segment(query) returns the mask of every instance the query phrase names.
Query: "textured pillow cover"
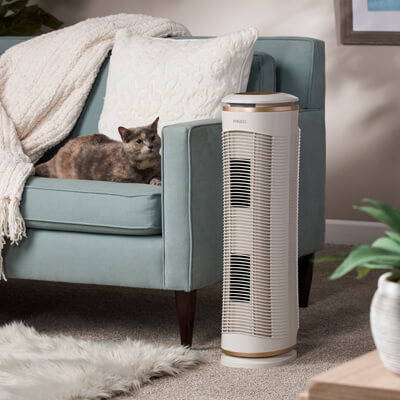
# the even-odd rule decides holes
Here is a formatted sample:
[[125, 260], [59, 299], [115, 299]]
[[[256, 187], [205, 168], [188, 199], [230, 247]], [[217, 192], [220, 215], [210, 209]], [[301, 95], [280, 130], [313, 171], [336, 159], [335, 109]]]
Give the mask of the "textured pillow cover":
[[99, 123], [99, 131], [119, 141], [118, 126], [133, 127], [142, 126], [150, 123], [159, 115], [159, 133], [163, 126], [175, 123], [220, 117], [220, 100], [229, 93], [245, 91], [247, 86], [255, 42], [257, 38], [257, 31], [252, 27], [229, 35], [208, 39], [185, 40], [161, 39], [146, 37], [131, 36], [124, 30], [118, 31], [110, 61], [105, 100]]

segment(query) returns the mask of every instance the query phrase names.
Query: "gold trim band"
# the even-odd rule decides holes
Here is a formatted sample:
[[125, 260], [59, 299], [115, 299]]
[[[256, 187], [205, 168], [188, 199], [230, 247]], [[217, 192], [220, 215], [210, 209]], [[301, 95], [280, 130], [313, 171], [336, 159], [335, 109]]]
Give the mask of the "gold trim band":
[[223, 106], [222, 109], [223, 111], [236, 112], [273, 112], [290, 111], [299, 110], [299, 105], [288, 105], [284, 106], [277, 106], [265, 107], [267, 106], [261, 107], [239, 107]]
[[[250, 108], [268, 107], [269, 108], [273, 107], [288, 106], [293, 105], [297, 105], [297, 103], [267, 103], [269, 104], [264, 103], [251, 103], [251, 107]], [[230, 105], [228, 105], [232, 103], [224, 103], [233, 108], [235, 108], [234, 106]], [[239, 104], [243, 104], [245, 103], [241, 103]], [[254, 104], [254, 106], [252, 105]], [[244, 106], [243, 108], [245, 108]]]
[[249, 358], [260, 358], [276, 356], [290, 352], [292, 350], [296, 349], [296, 345], [292, 346], [284, 349], [270, 352], [258, 353], [246, 353], [230, 351], [221, 348], [222, 353], [231, 356]]
[[269, 91], [256, 91], [254, 92], [242, 92], [236, 93], [234, 94], [241, 95], [264, 95], [279, 94], [283, 92]]

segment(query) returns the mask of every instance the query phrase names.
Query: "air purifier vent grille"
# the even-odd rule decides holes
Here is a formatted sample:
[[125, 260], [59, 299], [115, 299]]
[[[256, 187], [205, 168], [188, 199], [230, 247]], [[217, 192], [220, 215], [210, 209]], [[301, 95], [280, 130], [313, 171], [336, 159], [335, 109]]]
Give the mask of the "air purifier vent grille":
[[233, 158], [229, 160], [230, 166], [230, 202], [231, 206], [238, 207], [250, 207], [250, 179], [251, 165], [250, 160], [246, 159], [237, 159]]
[[[224, 213], [224, 276], [222, 332], [244, 334], [270, 338], [278, 338], [287, 334], [288, 328], [288, 301], [284, 298], [288, 292], [288, 221], [289, 197], [288, 188], [290, 184], [288, 158], [290, 140], [288, 136], [274, 137], [269, 134], [237, 131], [228, 131], [223, 133]], [[293, 203], [294, 213], [297, 204]]]
[[251, 260], [249, 255], [245, 255], [231, 254], [229, 276], [230, 285], [229, 288], [229, 297], [230, 301], [246, 302], [250, 302], [250, 280], [251, 276], [250, 269], [250, 264]]

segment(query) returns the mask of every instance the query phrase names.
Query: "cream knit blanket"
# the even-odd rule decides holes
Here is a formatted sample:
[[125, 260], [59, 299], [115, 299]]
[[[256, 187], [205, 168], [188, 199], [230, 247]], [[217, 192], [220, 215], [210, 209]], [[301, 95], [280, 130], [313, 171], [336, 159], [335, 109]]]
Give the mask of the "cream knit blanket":
[[0, 56], [0, 278], [5, 278], [3, 271], [3, 260], [1, 253], [7, 237], [13, 244], [19, 242], [25, 235], [25, 224], [20, 212], [19, 206], [25, 182], [34, 170], [33, 164], [50, 148], [59, 142], [69, 134], [80, 114], [95, 78], [102, 63], [112, 46], [115, 33], [120, 29], [126, 29], [135, 35], [156, 37], [190, 35], [185, 27], [170, 20], [143, 15], [127, 14], [120, 14], [106, 17], [90, 19], [69, 27], [40, 36], [12, 47]]

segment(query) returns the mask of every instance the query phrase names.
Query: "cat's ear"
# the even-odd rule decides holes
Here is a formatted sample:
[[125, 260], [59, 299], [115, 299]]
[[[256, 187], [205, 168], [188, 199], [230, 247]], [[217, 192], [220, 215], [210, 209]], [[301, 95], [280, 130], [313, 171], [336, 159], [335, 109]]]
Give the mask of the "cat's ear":
[[130, 132], [129, 129], [120, 126], [119, 128], [118, 126], [118, 131], [120, 135], [123, 142], [128, 142], [129, 140], [129, 136]]
[[150, 130], [157, 131], [159, 119], [159, 117], [157, 117], [152, 123], [150, 127], [152, 129]]

